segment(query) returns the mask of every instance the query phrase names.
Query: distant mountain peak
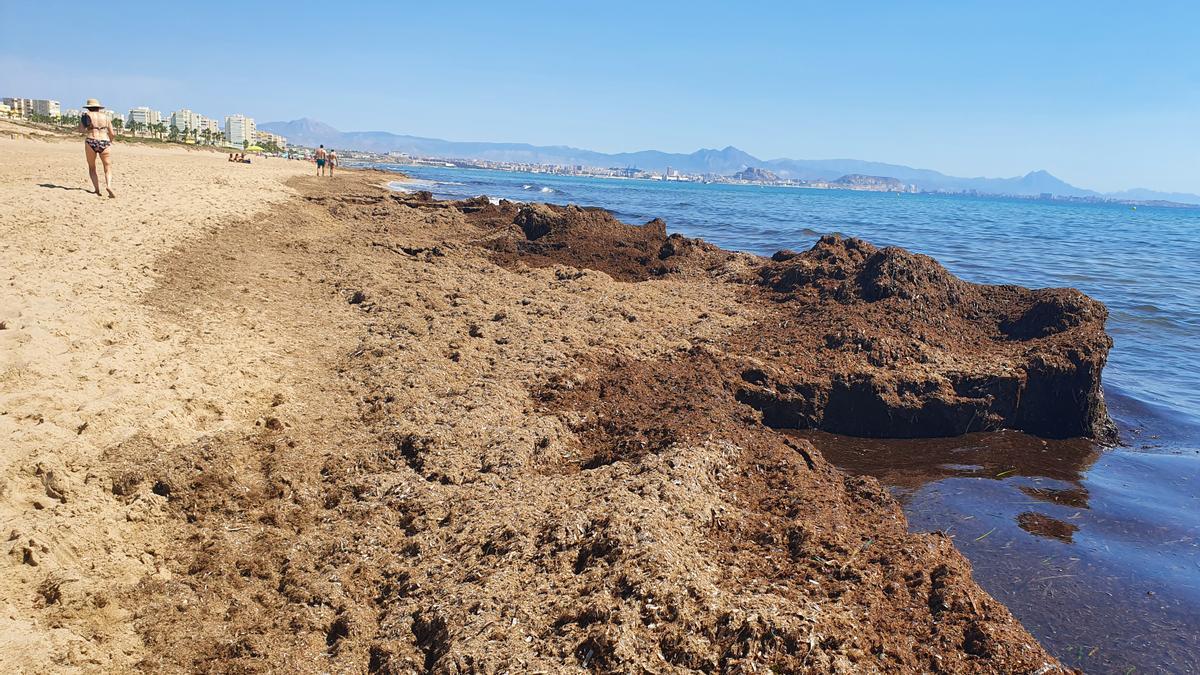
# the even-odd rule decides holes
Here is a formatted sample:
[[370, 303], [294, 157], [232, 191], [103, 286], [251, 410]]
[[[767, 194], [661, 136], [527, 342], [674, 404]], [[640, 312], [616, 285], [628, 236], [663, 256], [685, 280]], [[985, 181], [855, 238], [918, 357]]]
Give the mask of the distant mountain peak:
[[[1074, 187], [1042, 168], [1014, 178], [961, 178], [927, 169], [850, 159], [812, 160], [775, 159], [764, 161], [730, 144], [719, 150], [704, 148], [691, 153], [670, 153], [652, 150], [611, 154], [565, 146], [538, 146], [522, 143], [458, 142], [378, 131], [342, 132], [321, 121], [304, 117], [286, 122], [270, 122], [259, 125], [263, 130], [284, 135], [292, 144], [313, 147], [319, 144], [334, 148], [380, 152], [399, 152], [417, 156], [539, 164], [580, 165], [595, 167], [634, 167], [651, 171], [663, 171], [668, 167], [685, 173], [731, 175], [752, 167], [772, 173], [782, 180], [815, 180], [834, 181], [840, 177], [856, 175], [894, 179], [926, 191], [965, 192], [1035, 196], [1047, 193], [1060, 196], [1097, 197], [1099, 193]], [[1158, 199], [1200, 203], [1200, 196], [1180, 193], [1156, 193], [1145, 189], [1107, 195], [1115, 198]]]
[[[323, 122], [310, 118], [305, 117], [290, 121], [266, 122], [258, 126], [269, 131], [275, 129], [288, 129], [293, 135], [302, 134], [341, 134], [339, 130]], [[272, 131], [274, 133], [280, 133], [291, 138], [287, 133]]]

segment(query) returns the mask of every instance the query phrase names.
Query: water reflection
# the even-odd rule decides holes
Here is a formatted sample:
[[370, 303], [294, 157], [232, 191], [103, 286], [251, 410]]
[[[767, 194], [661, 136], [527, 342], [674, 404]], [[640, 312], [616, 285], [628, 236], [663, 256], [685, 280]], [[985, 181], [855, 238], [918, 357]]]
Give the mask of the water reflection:
[[1074, 533], [1078, 531], [1078, 526], [1040, 513], [1026, 511], [1017, 516], [1017, 524], [1025, 531], [1035, 535], [1053, 538], [1068, 543], [1072, 543]]
[[979, 584], [1000, 600], [1061, 660], [1091, 672], [1200, 671], [1200, 494], [1200, 456], [1192, 445], [1174, 443], [1172, 434], [1142, 412], [1143, 425], [1122, 424], [1124, 435], [1139, 446], [1153, 446], [1156, 452], [1103, 448], [1085, 440], [1046, 440], [1015, 432], [973, 434], [956, 438], [891, 440], [851, 438], [810, 431], [783, 432], [810, 440], [832, 462], [847, 471], [875, 476], [892, 490], [903, 505], [913, 531], [945, 531], [971, 561]]
[[[844, 437], [817, 431], [793, 432], [811, 441], [833, 462], [845, 471], [876, 476], [904, 502], [924, 485], [954, 477], [1001, 480], [1030, 479], [1032, 483], [1018, 489], [1037, 503], [1081, 509], [1088, 508], [1088, 490], [1082, 483], [1084, 472], [1099, 458], [1103, 448], [1085, 439], [1047, 440], [1012, 431], [970, 434], [954, 438], [885, 440]], [[1016, 524], [1028, 533], [1071, 543], [1079, 526], [1047, 513], [1028, 509], [1016, 515]]]
[[788, 433], [812, 441], [830, 461], [847, 471], [875, 476], [887, 485], [897, 489], [900, 497], [932, 482], [952, 477], [995, 479], [1026, 477], [1070, 483], [1070, 487], [1052, 486], [1030, 488], [1049, 492], [1077, 490], [1085, 503], [1087, 492], [1080, 482], [1085, 471], [1100, 457], [1103, 448], [1086, 439], [1048, 440], [1013, 431], [968, 434], [959, 437], [924, 439], [877, 439], [845, 437], [818, 431], [793, 431]]

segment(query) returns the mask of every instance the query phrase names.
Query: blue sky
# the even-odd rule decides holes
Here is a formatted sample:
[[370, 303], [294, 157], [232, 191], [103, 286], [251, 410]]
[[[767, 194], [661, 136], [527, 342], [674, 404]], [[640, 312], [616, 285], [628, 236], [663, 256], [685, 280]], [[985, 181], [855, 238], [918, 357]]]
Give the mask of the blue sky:
[[185, 106], [215, 118], [240, 111], [264, 122], [309, 116], [344, 130], [383, 130], [450, 139], [562, 144], [608, 151], [736, 146], [763, 158], [854, 158], [899, 163], [968, 176], [1009, 176], [1043, 168], [1079, 186], [1108, 191], [1138, 186], [1200, 193], [1200, 2], [900, 2], [748, 3], [668, 2], [374, 3], [368, 2], [216, 4], [201, 10], [178, 3], [55, 3], [0, 0], [0, 94], [55, 98], [70, 106], [92, 95], [119, 109], [145, 104], [167, 111]]

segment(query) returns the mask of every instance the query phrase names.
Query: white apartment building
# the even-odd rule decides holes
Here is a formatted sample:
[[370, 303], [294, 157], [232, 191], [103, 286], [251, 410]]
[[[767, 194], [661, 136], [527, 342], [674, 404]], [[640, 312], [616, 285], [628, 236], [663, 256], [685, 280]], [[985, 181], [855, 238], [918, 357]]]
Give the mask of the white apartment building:
[[136, 122], [146, 128], [159, 123], [162, 121], [162, 113], [151, 109], [147, 107], [143, 106], [130, 109], [127, 120], [131, 123]]
[[255, 143], [255, 137], [256, 127], [253, 119], [240, 114], [225, 117], [225, 137], [227, 141], [235, 146], [241, 147], [245, 143]]
[[60, 102], [53, 100], [34, 99], [33, 102], [33, 113], [40, 115], [44, 115], [54, 117], [61, 117]]
[[206, 129], [215, 134], [220, 134], [220, 128], [217, 120], [203, 116], [188, 109], [181, 109], [171, 114], [170, 126], [181, 131], [186, 130], [199, 138]]
[[170, 126], [180, 131], [187, 130], [199, 130], [199, 121], [202, 116], [186, 108], [175, 111], [171, 114], [170, 121]]
[[6, 97], [1, 101], [10, 107], [17, 114], [21, 116], [26, 116], [35, 114], [56, 117], [61, 117], [60, 102], [53, 100]]
[[273, 143], [281, 150], [287, 149], [287, 139], [280, 135], [265, 131], [257, 130], [254, 136], [254, 142], [260, 145], [268, 143]]

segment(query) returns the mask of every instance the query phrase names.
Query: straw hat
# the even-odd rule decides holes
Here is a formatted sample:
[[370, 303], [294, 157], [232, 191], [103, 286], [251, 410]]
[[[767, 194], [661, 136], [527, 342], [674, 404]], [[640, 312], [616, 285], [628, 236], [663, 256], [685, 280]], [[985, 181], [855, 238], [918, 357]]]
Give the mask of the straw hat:
[[93, 98], [89, 98], [86, 102], [83, 107], [86, 108], [105, 108], [97, 99]]

